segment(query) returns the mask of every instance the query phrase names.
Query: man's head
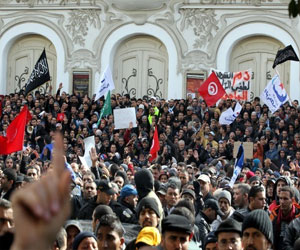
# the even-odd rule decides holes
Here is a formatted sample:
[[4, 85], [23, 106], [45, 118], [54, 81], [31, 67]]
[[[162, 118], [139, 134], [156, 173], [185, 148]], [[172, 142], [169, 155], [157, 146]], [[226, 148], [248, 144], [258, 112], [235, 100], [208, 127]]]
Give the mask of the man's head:
[[109, 181], [105, 180], [100, 180], [97, 185], [97, 204], [100, 204], [109, 205], [110, 201], [111, 201], [112, 197], [115, 193], [115, 191], [112, 185]]
[[64, 227], [67, 233], [67, 250], [72, 250], [72, 245], [75, 238], [82, 230], [81, 226], [79, 222], [75, 220], [70, 220], [69, 222], [68, 220]]
[[86, 199], [90, 199], [97, 195], [97, 190], [96, 183], [94, 182], [85, 182], [83, 186], [83, 197]]
[[244, 220], [242, 226], [242, 241], [244, 250], [269, 250], [273, 243], [273, 228], [272, 223], [267, 213], [264, 210], [258, 209], [249, 213]]
[[197, 179], [200, 185], [201, 192], [202, 192], [204, 198], [209, 192], [210, 190], [210, 184], [211, 182], [209, 176], [205, 174], [203, 174], [199, 176], [198, 179]]
[[205, 201], [204, 206], [203, 212], [208, 218], [210, 223], [212, 223], [217, 217], [217, 215], [220, 215], [222, 217], [224, 216], [223, 212], [221, 210], [217, 201], [213, 199], [209, 199]]
[[130, 184], [126, 184], [122, 189], [120, 193], [120, 198], [128, 204], [134, 208], [136, 207], [137, 201], [137, 192], [134, 186]]
[[15, 182], [17, 178], [17, 175], [14, 169], [9, 168], [5, 168], [7, 169], [4, 169], [1, 178], [1, 189], [6, 192], [13, 187]]
[[178, 201], [180, 197], [180, 192], [178, 186], [174, 183], [169, 183], [167, 187], [167, 190], [165, 198], [167, 205], [168, 208], [172, 208]]
[[39, 169], [35, 166], [29, 166], [26, 170], [26, 175], [30, 177], [34, 180], [38, 180], [40, 178], [39, 173]]
[[217, 250], [217, 238], [214, 231], [212, 232], [211, 232], [206, 236], [204, 246], [204, 250]]
[[282, 211], [284, 215], [286, 215], [291, 211], [293, 204], [294, 193], [292, 189], [290, 187], [286, 186], [282, 187], [280, 192], [279, 197], [280, 208]]
[[120, 221], [115, 215], [108, 214], [101, 217], [100, 221], [96, 230], [96, 235], [97, 239], [98, 247], [99, 250], [119, 250], [123, 249], [123, 245], [125, 241], [124, 238], [124, 230]]
[[266, 203], [266, 197], [265, 190], [263, 186], [252, 186], [249, 193], [249, 207], [251, 211], [257, 209], [262, 209], [265, 207]]
[[93, 249], [91, 250], [97, 249], [97, 239], [95, 235], [91, 232], [83, 231], [85, 232], [82, 232], [77, 235], [76, 236], [73, 242], [73, 246], [72, 244], [73, 249], [80, 250], [89, 249]]
[[107, 214], [114, 214], [113, 210], [109, 206], [105, 205], [98, 205], [94, 210], [92, 216], [92, 228], [94, 233], [97, 226], [99, 222], [101, 217]]
[[189, 245], [189, 241], [191, 240], [193, 234], [192, 233], [193, 227], [189, 220], [185, 217], [180, 215], [172, 214], [168, 216], [162, 221], [162, 238], [161, 245], [163, 250], [171, 250], [178, 249], [187, 250]]
[[0, 236], [4, 235], [7, 232], [14, 226], [13, 210], [10, 201], [4, 199], [0, 199]]
[[[217, 237], [217, 244], [218, 250], [233, 249], [237, 250], [241, 250], [243, 249], [242, 245], [241, 236], [242, 235], [241, 224], [235, 220], [231, 218], [230, 218], [220, 223], [220, 224], [215, 233]], [[230, 246], [231, 248], [228, 247]]]
[[138, 219], [140, 226], [144, 227], [147, 226], [157, 227], [159, 225], [160, 217], [159, 208], [157, 202], [154, 198], [146, 197], [145, 197], [138, 203], [137, 207], [136, 211], [137, 210]]
[[226, 190], [222, 190], [218, 195], [218, 201], [221, 211], [225, 214], [223, 215], [228, 216], [231, 210], [231, 196], [230, 192]]
[[239, 208], [242, 208], [247, 207], [248, 203], [248, 195], [251, 187], [250, 186], [250, 185], [241, 183], [243, 184], [239, 184], [234, 190], [234, 196], [233, 194], [234, 201], [234, 205]]

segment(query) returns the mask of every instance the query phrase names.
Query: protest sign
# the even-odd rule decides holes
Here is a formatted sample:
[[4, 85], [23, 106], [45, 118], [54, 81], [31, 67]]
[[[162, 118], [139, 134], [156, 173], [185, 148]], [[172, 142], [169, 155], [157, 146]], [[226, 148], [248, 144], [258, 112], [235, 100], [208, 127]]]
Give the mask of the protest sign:
[[[253, 159], [253, 142], [243, 142], [244, 151], [245, 157], [244, 155], [245, 159]], [[238, 142], [234, 142], [233, 157], [236, 158], [239, 147], [241, 143], [239, 140]]]
[[251, 86], [251, 81], [252, 71], [251, 69], [243, 71], [235, 72], [226, 72], [215, 69], [210, 70], [214, 71], [219, 79], [222, 85], [226, 92], [226, 95], [221, 99], [232, 99], [240, 101], [245, 101], [250, 100]]
[[133, 108], [114, 109], [113, 111], [114, 117], [115, 129], [122, 129], [129, 128], [130, 121], [131, 122], [133, 123], [133, 127], [137, 127], [136, 118], [136, 113], [135, 108], [131, 107]]

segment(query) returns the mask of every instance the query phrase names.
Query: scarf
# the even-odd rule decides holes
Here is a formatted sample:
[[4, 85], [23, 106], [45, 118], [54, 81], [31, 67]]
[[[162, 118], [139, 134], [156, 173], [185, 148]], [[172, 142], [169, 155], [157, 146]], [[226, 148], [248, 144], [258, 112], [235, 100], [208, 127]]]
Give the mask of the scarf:
[[279, 236], [281, 228], [281, 222], [283, 221], [287, 222], [288, 225], [295, 217], [295, 209], [296, 211], [295, 205], [292, 205], [292, 208], [290, 212], [285, 217], [283, 214], [281, 209], [279, 209], [279, 210], [276, 223], [276, 232], [277, 236]]

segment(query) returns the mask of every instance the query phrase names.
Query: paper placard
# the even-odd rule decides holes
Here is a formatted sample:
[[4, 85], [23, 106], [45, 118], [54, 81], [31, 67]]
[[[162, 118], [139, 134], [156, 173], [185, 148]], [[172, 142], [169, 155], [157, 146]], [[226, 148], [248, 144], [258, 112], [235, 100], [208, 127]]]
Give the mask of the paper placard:
[[83, 165], [86, 166], [91, 167], [92, 165], [92, 163], [89, 153], [92, 147], [95, 147], [95, 140], [94, 136], [89, 136], [91, 137], [88, 137], [84, 139], [85, 153], [83, 157], [78, 156], [80, 157], [79, 158]]
[[[244, 158], [247, 159], [253, 159], [253, 142], [243, 142], [244, 152]], [[233, 157], [236, 158], [239, 147], [241, 143], [241, 142], [237, 141], [239, 142], [234, 142]]]
[[114, 117], [115, 129], [124, 129], [129, 128], [130, 121], [131, 122], [133, 123], [133, 127], [137, 127], [136, 116], [136, 111], [134, 107], [130, 108], [116, 109], [113, 110]]

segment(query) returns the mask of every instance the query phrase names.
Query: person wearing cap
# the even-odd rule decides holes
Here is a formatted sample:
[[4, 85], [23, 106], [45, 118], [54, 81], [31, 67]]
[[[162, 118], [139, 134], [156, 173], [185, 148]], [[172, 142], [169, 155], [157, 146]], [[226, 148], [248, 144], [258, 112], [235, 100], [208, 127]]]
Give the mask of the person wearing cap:
[[81, 231], [82, 233], [82, 228], [80, 222], [76, 220], [68, 220], [65, 224], [64, 228], [65, 228], [67, 235], [67, 250], [72, 250], [72, 246], [75, 238]]
[[214, 199], [213, 195], [210, 192], [210, 187], [211, 181], [209, 176], [205, 174], [201, 174], [198, 178], [197, 181], [198, 181], [200, 185], [201, 195], [202, 193], [202, 198], [204, 202], [209, 199]]
[[159, 230], [155, 227], [144, 227], [139, 233], [137, 237], [135, 242], [135, 246], [137, 250], [142, 249], [142, 247], [147, 246], [157, 246], [160, 244], [161, 240], [161, 235]]
[[115, 193], [115, 191], [112, 185], [109, 181], [105, 180], [100, 180], [97, 184], [97, 195], [92, 199], [85, 204], [80, 210], [78, 214], [78, 219], [87, 220], [91, 220], [94, 209], [100, 204], [107, 205], [109, 205], [112, 199], [112, 197]]
[[235, 220], [231, 218], [229, 218], [222, 222], [219, 226], [215, 232], [215, 234], [217, 238], [217, 249], [220, 250], [234, 249], [235, 250], [243, 250], [242, 241], [242, 228], [240, 223]]
[[218, 150], [218, 146], [219, 146], [218, 142], [214, 140], [215, 134], [213, 131], [210, 131], [208, 134], [207, 139], [204, 135], [204, 132], [201, 137], [202, 139], [202, 144], [205, 149], [207, 145], [208, 144], [210, 143], [212, 146], [214, 148]]
[[261, 182], [261, 178], [255, 175], [256, 176], [252, 176], [248, 181], [248, 182], [251, 187], [263, 184]]
[[138, 204], [136, 208], [139, 226], [140, 225], [142, 228], [146, 226], [158, 227], [160, 223], [160, 217], [161, 219], [159, 207], [155, 199], [150, 197], [144, 197]]
[[218, 202], [214, 199], [209, 199], [205, 201], [203, 210], [200, 211], [197, 215], [195, 219], [195, 223], [197, 226], [199, 230], [200, 239], [203, 245], [205, 241], [205, 238], [208, 233], [212, 231], [211, 226], [212, 222], [217, 218], [217, 215], [223, 217], [224, 215], [219, 206]]
[[270, 205], [273, 201], [274, 188], [276, 181], [276, 179], [274, 178], [269, 178], [266, 183], [266, 192], [267, 204]]
[[274, 160], [278, 159], [278, 151], [276, 147], [275, 140], [270, 140], [269, 143], [269, 150], [265, 152], [265, 158], [267, 158], [271, 160]]
[[102, 216], [98, 225], [95, 233], [97, 238], [98, 250], [122, 250], [124, 246], [125, 239], [124, 238], [124, 234], [125, 232], [123, 227], [120, 221], [115, 215], [108, 214], [103, 216]]
[[17, 179], [17, 175], [15, 170], [11, 168], [7, 168], [3, 170], [2, 175], [0, 179], [0, 188], [1, 186], [0, 194], [0, 198], [8, 200], [10, 200], [11, 196], [15, 189], [15, 183]]
[[181, 198], [189, 201], [193, 203], [194, 205], [195, 203], [196, 197], [195, 192], [191, 189], [183, 189], [181, 193]]
[[127, 223], [136, 224], [137, 221], [136, 216], [135, 208], [137, 203], [137, 192], [134, 186], [130, 184], [126, 184], [121, 190], [118, 203], [120, 205], [118, 206], [113, 207], [113, 209], [115, 213], [118, 217], [122, 223]]
[[282, 187], [287, 186], [292, 186], [292, 183], [290, 177], [280, 176], [276, 181], [274, 185], [273, 192], [273, 201], [269, 207], [269, 211], [271, 212], [274, 209], [279, 205], [279, 198], [280, 192]]
[[211, 232], [206, 236], [204, 245], [202, 249], [205, 250], [216, 250], [217, 248], [217, 238], [215, 234], [215, 232]]
[[99, 205], [94, 209], [92, 217], [92, 229], [94, 233], [95, 231], [97, 226], [102, 216], [106, 215], [107, 214], [114, 214], [112, 208], [106, 205]]
[[231, 203], [232, 199], [230, 192], [226, 190], [223, 190], [216, 194], [219, 205], [219, 206], [224, 215], [223, 217], [222, 217], [218, 215], [216, 219], [217, 220], [214, 220], [211, 226], [212, 230], [213, 231], [215, 231], [217, 229], [221, 222], [230, 217], [234, 212], [235, 211], [233, 207], [231, 207]]
[[[273, 230], [271, 221], [267, 213], [261, 209], [257, 209], [248, 214], [244, 220], [242, 226], [242, 243], [245, 250], [268, 250], [272, 248], [273, 242]], [[282, 248], [285, 249], [287, 248]]]
[[161, 243], [158, 249], [163, 250], [174, 250], [176, 249], [187, 250], [189, 246], [191, 240], [193, 236], [193, 226], [187, 218], [181, 215], [173, 214], [172, 214], [168, 216], [162, 221], [162, 234]]
[[87, 249], [92, 250], [97, 250], [98, 248], [97, 243], [97, 239], [95, 235], [91, 232], [84, 231], [84, 232], [79, 233], [74, 239], [72, 246], [72, 250], [83, 250]]

